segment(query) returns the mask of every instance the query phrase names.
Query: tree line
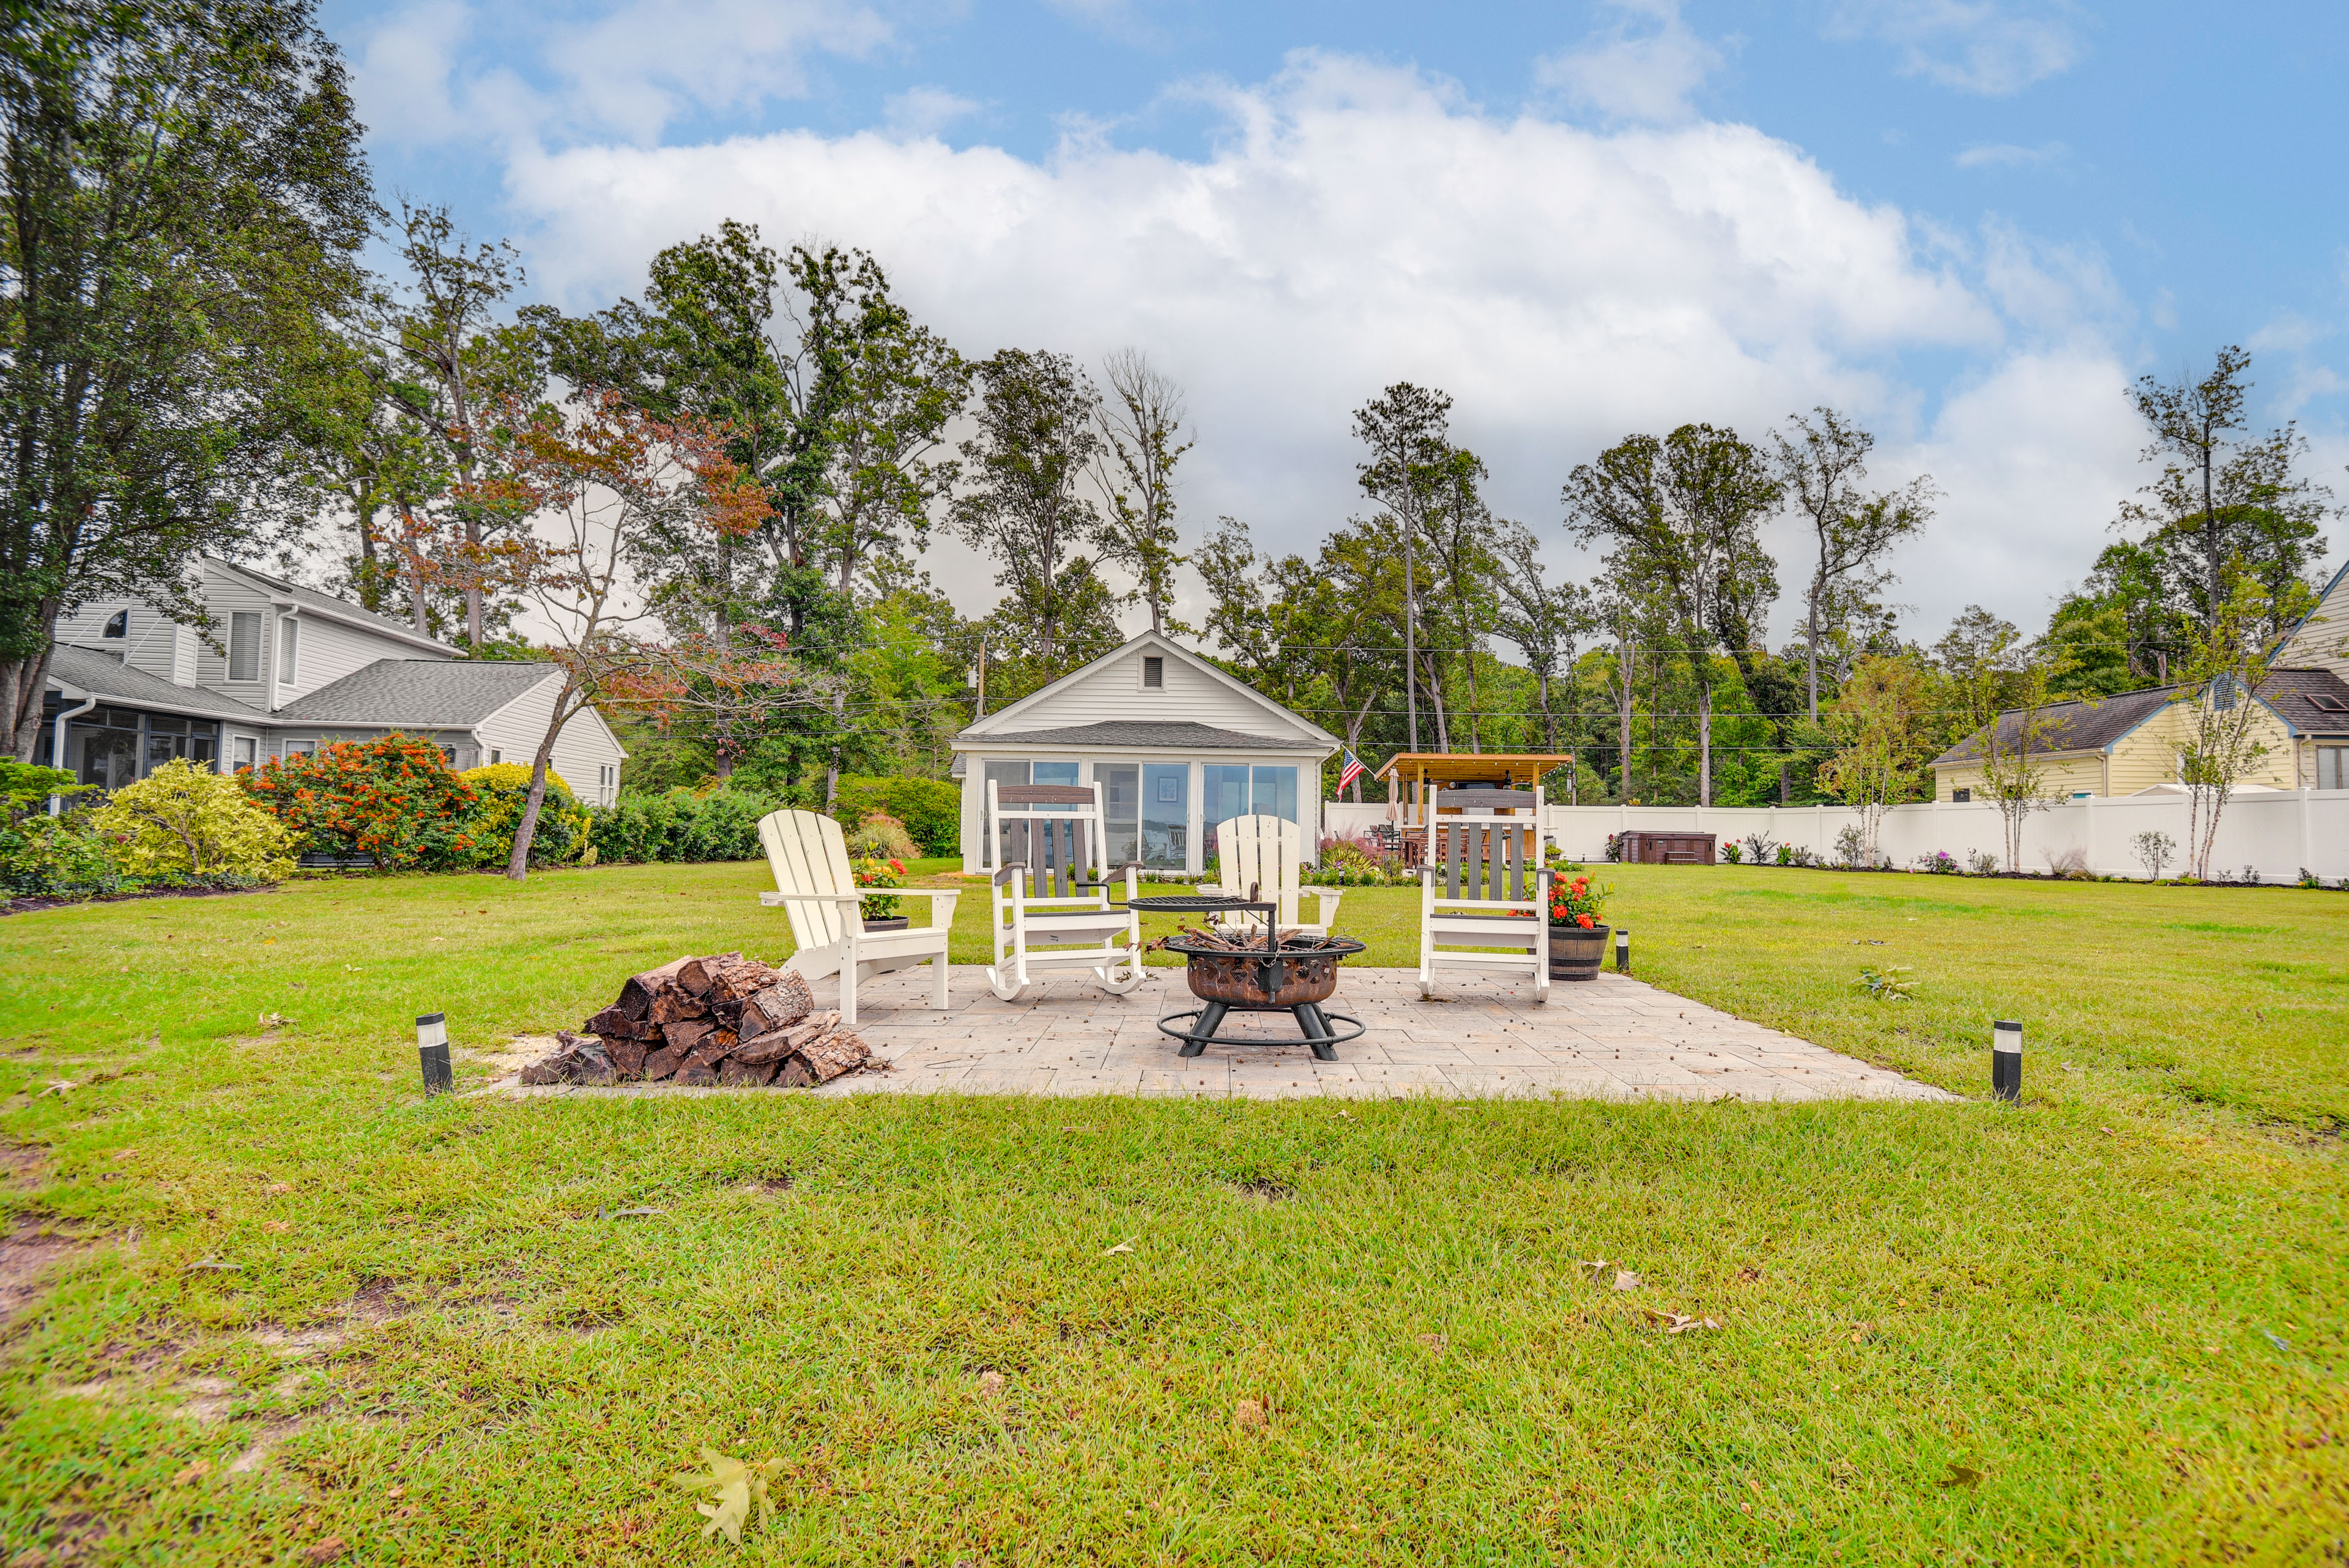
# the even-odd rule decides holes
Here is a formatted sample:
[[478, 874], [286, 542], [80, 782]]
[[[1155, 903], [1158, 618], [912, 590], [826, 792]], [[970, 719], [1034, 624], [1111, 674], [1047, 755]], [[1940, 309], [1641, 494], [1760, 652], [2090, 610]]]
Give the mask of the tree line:
[[[1245, 520], [1184, 518], [1177, 474], [1195, 438], [1180, 389], [1136, 349], [1092, 368], [1042, 348], [966, 356], [898, 299], [881, 257], [814, 241], [779, 249], [741, 222], [660, 251], [636, 293], [582, 315], [517, 302], [528, 281], [512, 245], [469, 242], [442, 207], [377, 202], [336, 50], [305, 0], [174, 0], [136, 8], [71, 0], [29, 12], [0, 33], [0, 385], [12, 431], [0, 530], [0, 688], [19, 758], [33, 753], [51, 634], [59, 617], [98, 595], [137, 594], [190, 617], [183, 568], [196, 551], [331, 562], [331, 585], [477, 657], [555, 657], [572, 674], [565, 711], [595, 702], [626, 732], [631, 787], [740, 778], [795, 799], [827, 800], [843, 773], [941, 774], [957, 729], [1118, 645], [1127, 618], [1203, 642], [1236, 675], [1327, 726], [1369, 761], [1401, 749], [1572, 753], [1552, 794], [1587, 801], [1746, 804], [1914, 792], [1928, 756], [2003, 706], [2191, 679], [2230, 616], [2266, 639], [2303, 612], [2332, 497], [2306, 476], [2302, 437], [2248, 428], [2249, 355], [2227, 348], [2206, 378], [2134, 389], [2158, 473], [2114, 521], [2119, 537], [2035, 637], [1972, 607], [1930, 646], [1902, 635], [1892, 556], [1930, 524], [1941, 496], [1928, 475], [1872, 485], [1873, 435], [1846, 413], [1820, 408], [1752, 441], [1723, 423], [1630, 434], [1567, 472], [1554, 522], [1495, 516], [1485, 463], [1455, 436], [1444, 392], [1399, 381], [1353, 411], [1357, 484], [1309, 551], [1260, 552]], [[941, 531], [989, 562], [999, 602], [968, 618], [922, 566]], [[1591, 581], [1558, 580], [1542, 560], [1545, 535], [1599, 553]], [[1763, 631], [1789, 587], [1801, 612], [1795, 639], [1773, 651]], [[1800, 559], [1774, 559], [1763, 530], [1781, 516], [1801, 524]], [[1177, 618], [1185, 567], [1205, 588], [1202, 625]], [[1917, 716], [1895, 745], [1863, 722], [1887, 709]], [[364, 256], [380, 236], [397, 263], [378, 276]]]

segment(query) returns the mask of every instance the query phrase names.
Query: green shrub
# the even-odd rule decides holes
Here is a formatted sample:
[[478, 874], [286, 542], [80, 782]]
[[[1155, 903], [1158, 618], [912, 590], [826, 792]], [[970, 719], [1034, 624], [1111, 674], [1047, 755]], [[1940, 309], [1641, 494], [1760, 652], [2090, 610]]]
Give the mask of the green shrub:
[[902, 825], [922, 854], [933, 857], [949, 857], [960, 854], [961, 789], [953, 782], [918, 778], [842, 776], [832, 814], [847, 828], [856, 828], [873, 815], [887, 815]]
[[[475, 795], [477, 801], [465, 825], [471, 846], [471, 864], [482, 867], [503, 867], [512, 856], [514, 836], [527, 802], [533, 770], [527, 766], [508, 763], [480, 766], [458, 775]], [[558, 865], [585, 858], [591, 843], [592, 813], [577, 801], [559, 774], [550, 769], [529, 857], [533, 866]]]
[[440, 748], [428, 740], [395, 732], [377, 740], [331, 742], [313, 755], [287, 755], [240, 775], [242, 788], [294, 832], [299, 853], [371, 856], [385, 869], [446, 869], [475, 865], [481, 847], [474, 820], [481, 804], [477, 791], [448, 767]]
[[591, 808], [590, 839], [598, 859], [650, 862], [729, 861], [756, 858], [763, 853], [756, 826], [761, 818], [780, 807], [780, 802], [760, 792], [725, 788], [700, 796], [682, 786], [659, 794], [626, 794], [613, 807]]
[[126, 872], [140, 879], [233, 885], [280, 881], [292, 873], [299, 839], [293, 830], [247, 794], [236, 777], [222, 775], [180, 758], [157, 770], [147, 778], [116, 790], [90, 816], [90, 827], [113, 843], [115, 857]]
[[874, 812], [846, 836], [847, 847], [851, 856], [886, 860], [915, 859], [919, 852], [903, 822], [885, 813]]
[[58, 817], [31, 812], [0, 825], [0, 888], [11, 896], [72, 894], [93, 895], [119, 891], [127, 882], [109, 841], [90, 827], [88, 811], [71, 811]]

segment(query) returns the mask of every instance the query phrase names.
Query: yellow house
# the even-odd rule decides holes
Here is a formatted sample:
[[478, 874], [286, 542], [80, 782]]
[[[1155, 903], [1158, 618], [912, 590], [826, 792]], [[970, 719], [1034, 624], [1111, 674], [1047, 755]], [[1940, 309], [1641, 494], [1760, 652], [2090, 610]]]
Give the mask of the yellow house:
[[2331, 790], [2349, 788], [2349, 565], [2344, 565], [2326, 587], [2314, 611], [2294, 628], [2274, 658], [2275, 670], [2261, 691], [2294, 731], [2296, 787]]
[[[2044, 789], [2060, 797], [2127, 795], [2179, 780], [2178, 754], [2187, 734], [2186, 686], [2170, 686], [2088, 701], [2053, 703], [2041, 711], [2042, 731], [2033, 751], [2044, 772]], [[2266, 752], [2240, 783], [2276, 789], [2293, 788], [2295, 741], [2289, 724], [2270, 702], [2261, 699], [2253, 733]], [[1980, 732], [1933, 760], [1937, 800], [1966, 802], [1982, 786]], [[1998, 720], [2002, 744], [2013, 745], [2022, 723], [2021, 711], [2009, 711]]]

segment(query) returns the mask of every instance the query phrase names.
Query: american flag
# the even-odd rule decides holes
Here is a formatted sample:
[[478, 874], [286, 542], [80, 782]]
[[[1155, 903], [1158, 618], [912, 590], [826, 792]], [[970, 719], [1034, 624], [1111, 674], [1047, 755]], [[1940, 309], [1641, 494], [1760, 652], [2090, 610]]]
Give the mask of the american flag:
[[1367, 772], [1365, 765], [1349, 748], [1344, 751], [1340, 777], [1338, 782], [1339, 790], [1343, 791]]

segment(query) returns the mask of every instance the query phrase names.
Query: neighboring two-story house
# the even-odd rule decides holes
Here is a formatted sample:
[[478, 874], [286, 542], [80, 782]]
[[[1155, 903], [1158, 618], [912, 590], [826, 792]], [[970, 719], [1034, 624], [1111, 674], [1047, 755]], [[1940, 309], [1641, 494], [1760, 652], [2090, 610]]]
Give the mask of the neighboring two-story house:
[[[69, 769], [84, 783], [114, 789], [181, 756], [229, 772], [336, 741], [375, 738], [395, 731], [430, 738], [459, 770], [493, 762], [530, 763], [553, 712], [563, 675], [549, 662], [463, 659], [457, 649], [335, 597], [211, 556], [194, 566], [197, 598], [215, 624], [207, 635], [140, 601], [94, 601], [58, 624], [36, 761]], [[585, 799], [603, 805], [615, 801], [625, 752], [599, 715], [589, 708], [564, 723], [551, 764]]]
[[[2327, 585], [2317, 608], [2287, 637], [2271, 659], [2271, 673], [2254, 695], [2253, 737], [2265, 750], [2241, 782], [2250, 788], [2349, 790], [2349, 565]], [[2040, 711], [2043, 727], [2033, 753], [2041, 760], [2049, 790], [2062, 796], [2120, 796], [2177, 784], [2189, 722], [2182, 701], [2195, 700], [2187, 687], [2174, 686], [2126, 693], [2092, 701], [2058, 702]], [[1982, 786], [1982, 734], [1976, 734], [1933, 760], [1939, 800], [1966, 801]], [[2008, 711], [1998, 720], [2002, 740], [2011, 747], [2021, 731], [2022, 714]]]

